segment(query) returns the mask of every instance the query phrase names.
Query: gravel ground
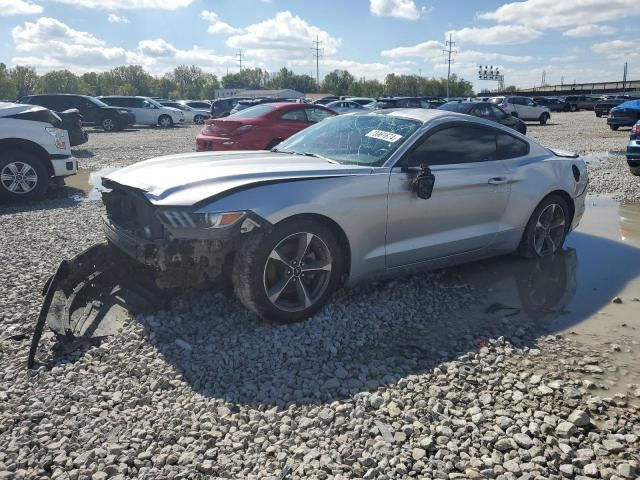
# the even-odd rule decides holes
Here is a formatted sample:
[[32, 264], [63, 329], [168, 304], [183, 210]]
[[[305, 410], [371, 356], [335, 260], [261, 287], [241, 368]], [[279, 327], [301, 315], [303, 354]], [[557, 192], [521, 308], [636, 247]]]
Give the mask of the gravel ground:
[[[631, 393], [608, 396], [595, 388], [607, 372], [617, 368], [615, 358], [598, 348], [577, 344], [570, 336], [550, 335], [547, 324], [494, 313], [468, 314], [487, 301], [460, 279], [445, 272], [428, 273], [337, 292], [331, 304], [313, 319], [293, 325], [258, 324], [233, 299], [214, 292], [190, 292], [173, 299], [166, 309], [128, 321], [119, 334], [96, 342], [55, 349], [51, 337], [45, 338], [40, 368], [28, 372], [24, 368], [31, 330], [39, 307], [41, 285], [59, 262], [103, 238], [99, 228], [100, 202], [71, 200], [73, 190], [66, 188], [33, 205], [0, 205], [0, 389], [0, 478], [104, 479], [109, 478], [384, 479], [411, 478], [632, 479], [640, 476], [640, 411], [629, 401], [640, 394], [639, 385], [629, 385]], [[592, 112], [554, 115], [552, 126], [530, 126], [530, 135], [549, 145], [595, 155], [590, 162], [592, 191], [638, 202], [638, 180], [629, 174], [620, 157], [605, 153], [625, 148], [628, 131], [611, 132]], [[85, 149], [78, 151], [83, 170], [129, 164], [155, 155], [193, 150], [197, 126], [170, 130], [148, 129], [113, 134], [93, 133]]]

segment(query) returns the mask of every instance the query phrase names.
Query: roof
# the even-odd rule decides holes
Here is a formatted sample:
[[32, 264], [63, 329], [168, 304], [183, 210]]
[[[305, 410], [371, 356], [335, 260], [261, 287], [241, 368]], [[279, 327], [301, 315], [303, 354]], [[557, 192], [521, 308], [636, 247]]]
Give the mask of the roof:
[[49, 110], [41, 106], [22, 104], [7, 102], [0, 102], [0, 117], [5, 117], [21, 113], [33, 111]]
[[238, 97], [255, 96], [259, 96], [280, 95], [286, 92], [295, 92], [303, 95], [302, 93], [292, 89], [283, 89], [265, 90], [259, 89], [261, 90], [243, 90], [233, 97], [240, 96]]

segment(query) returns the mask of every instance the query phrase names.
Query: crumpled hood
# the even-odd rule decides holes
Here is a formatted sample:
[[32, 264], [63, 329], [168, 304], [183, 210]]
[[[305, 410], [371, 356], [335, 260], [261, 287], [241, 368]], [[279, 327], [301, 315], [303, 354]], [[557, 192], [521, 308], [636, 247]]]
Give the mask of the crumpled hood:
[[189, 206], [208, 198], [235, 189], [254, 184], [284, 180], [368, 174], [372, 171], [371, 167], [334, 164], [322, 159], [267, 151], [236, 151], [234, 152], [208, 152], [173, 155], [155, 158], [120, 169], [105, 176], [105, 180], [144, 191], [147, 198], [155, 205]]

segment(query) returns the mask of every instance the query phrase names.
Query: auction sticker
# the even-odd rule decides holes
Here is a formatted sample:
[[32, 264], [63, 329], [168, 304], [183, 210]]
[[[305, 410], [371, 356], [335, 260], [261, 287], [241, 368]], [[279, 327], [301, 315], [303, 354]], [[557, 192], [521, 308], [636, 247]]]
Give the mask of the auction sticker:
[[383, 140], [390, 143], [394, 143], [402, 138], [402, 135], [397, 134], [390, 132], [379, 130], [372, 130], [365, 135], [367, 137]]

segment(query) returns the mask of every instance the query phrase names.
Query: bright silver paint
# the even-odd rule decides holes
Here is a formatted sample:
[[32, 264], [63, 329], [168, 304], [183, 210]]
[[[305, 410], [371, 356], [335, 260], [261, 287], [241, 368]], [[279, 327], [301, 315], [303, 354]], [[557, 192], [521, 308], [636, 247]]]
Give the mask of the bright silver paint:
[[[423, 125], [380, 167], [332, 164], [325, 160], [264, 151], [250, 152], [193, 153], [164, 157], [142, 162], [110, 174], [107, 178], [120, 184], [142, 190], [149, 201], [156, 206], [199, 206], [197, 212], [251, 211], [273, 225], [294, 215], [315, 214], [331, 219], [345, 232], [351, 258], [348, 285], [368, 277], [416, 268], [436, 268], [515, 251], [533, 211], [544, 197], [553, 192], [561, 192], [570, 198], [574, 211], [571, 228], [576, 227], [583, 213], [587, 182], [586, 164], [580, 159], [562, 152], [553, 152], [532, 140], [498, 124], [475, 117], [440, 110], [404, 109], [371, 113], [367, 115], [392, 115], [419, 120]], [[464, 164], [438, 165], [431, 168], [436, 180], [432, 198], [425, 200], [419, 198], [407, 188], [412, 175], [395, 166], [409, 148], [429, 130], [451, 122], [460, 122], [489, 126], [516, 136], [530, 144], [530, 154], [517, 158]], [[573, 166], [579, 170], [580, 180], [574, 180]]]

